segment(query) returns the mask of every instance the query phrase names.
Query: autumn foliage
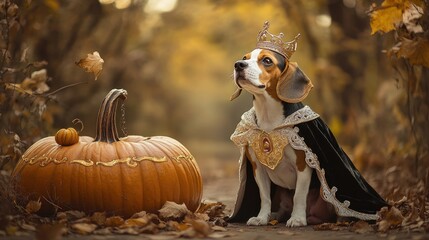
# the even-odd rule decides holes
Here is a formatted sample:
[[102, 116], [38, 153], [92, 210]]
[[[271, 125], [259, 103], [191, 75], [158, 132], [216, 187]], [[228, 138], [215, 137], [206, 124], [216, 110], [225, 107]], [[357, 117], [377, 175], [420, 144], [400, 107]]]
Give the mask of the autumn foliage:
[[[45, 233], [61, 236], [65, 232], [72, 234], [130, 234], [174, 232], [173, 237], [206, 237], [224, 230], [224, 204], [212, 205], [204, 210], [209, 216], [187, 213], [181, 220], [164, 219], [158, 214], [139, 213], [129, 219], [100, 212], [89, 215], [74, 211], [59, 211], [48, 219], [34, 215], [42, 206], [42, 200], [32, 200], [21, 209], [14, 202], [14, 193], [10, 186], [10, 173], [25, 151], [40, 138], [54, 135], [58, 129], [71, 126], [71, 119], [80, 118], [86, 127], [79, 135], [93, 135], [97, 108], [103, 95], [112, 88], [125, 88], [133, 98], [127, 106], [128, 129], [138, 134], [173, 136], [186, 144], [198, 160], [204, 182], [236, 175], [236, 149], [228, 139], [242, 113], [250, 107], [251, 97], [243, 93], [232, 105], [227, 101], [234, 89], [231, 77], [234, 61], [253, 48], [258, 28], [266, 19], [272, 23], [274, 32], [284, 31], [286, 36], [302, 35], [294, 58], [311, 78], [315, 86], [306, 102], [326, 120], [343, 147], [368, 180], [393, 207], [381, 210], [382, 219], [375, 224], [342, 222], [317, 226], [316, 230], [349, 230], [353, 232], [390, 234], [398, 229], [410, 232], [429, 231], [429, 165], [429, 17], [427, 1], [415, 0], [353, 1], [310, 1], [288, 0], [265, 1], [255, 0], [244, 1], [212, 0], [195, 1], [179, 0], [175, 9], [169, 12], [148, 12], [145, 7], [146, 1], [93, 0], [83, 1], [47, 0], [5, 0], [0, 2], [0, 157], [0, 234], [14, 235], [21, 231], [34, 232], [39, 239], [48, 239]], [[120, 116], [120, 125], [125, 125], [125, 118]]]

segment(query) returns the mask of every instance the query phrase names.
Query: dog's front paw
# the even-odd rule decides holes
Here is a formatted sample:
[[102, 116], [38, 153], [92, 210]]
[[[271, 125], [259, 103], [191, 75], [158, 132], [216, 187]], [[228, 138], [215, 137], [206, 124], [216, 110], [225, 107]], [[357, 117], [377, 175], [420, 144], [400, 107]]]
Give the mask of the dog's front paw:
[[293, 216], [287, 221], [286, 226], [289, 227], [296, 227], [307, 226], [307, 221], [305, 216], [302, 217], [298, 216]]
[[268, 217], [265, 218], [261, 217], [254, 217], [250, 218], [247, 222], [247, 225], [254, 226], [267, 225], [268, 223]]

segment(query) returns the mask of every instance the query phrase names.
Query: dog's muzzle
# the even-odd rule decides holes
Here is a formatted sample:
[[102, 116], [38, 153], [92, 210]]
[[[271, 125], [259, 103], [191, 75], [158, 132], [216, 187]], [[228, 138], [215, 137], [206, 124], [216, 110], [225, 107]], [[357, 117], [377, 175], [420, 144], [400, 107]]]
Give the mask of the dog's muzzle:
[[239, 61], [237, 61], [234, 65], [236, 71], [238, 72], [243, 70], [248, 67], [248, 63], [245, 62], [241, 60]]
[[239, 61], [238, 61], [234, 64], [235, 74], [235, 79], [234, 79], [236, 83], [239, 87], [240, 88], [242, 88], [238, 81], [240, 79], [245, 79], [245, 77], [244, 70], [248, 67], [248, 63], [242, 60]]

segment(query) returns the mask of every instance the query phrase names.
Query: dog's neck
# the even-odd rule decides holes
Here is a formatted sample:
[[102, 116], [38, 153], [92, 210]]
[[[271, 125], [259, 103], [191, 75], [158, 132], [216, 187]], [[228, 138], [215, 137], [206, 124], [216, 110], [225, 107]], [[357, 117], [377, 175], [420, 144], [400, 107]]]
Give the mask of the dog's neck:
[[266, 93], [262, 94], [254, 94], [253, 106], [254, 106], [256, 116], [256, 120], [259, 127], [263, 130], [267, 132], [271, 131], [276, 127], [283, 123], [285, 118], [284, 113], [284, 108], [281, 102], [273, 98], [269, 94]]

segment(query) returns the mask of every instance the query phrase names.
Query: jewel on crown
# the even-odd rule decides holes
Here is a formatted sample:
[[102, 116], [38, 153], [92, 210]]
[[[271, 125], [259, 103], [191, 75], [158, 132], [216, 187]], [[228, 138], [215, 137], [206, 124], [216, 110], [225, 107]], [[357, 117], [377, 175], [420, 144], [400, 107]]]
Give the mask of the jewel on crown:
[[276, 52], [284, 56], [286, 59], [290, 59], [290, 58], [296, 50], [297, 48], [297, 41], [301, 34], [297, 34], [295, 38], [292, 41], [286, 42], [283, 41], [284, 34], [282, 32], [278, 35], [274, 35], [268, 32], [268, 29], [270, 25], [268, 21], [266, 21], [262, 29], [258, 34], [256, 47], [259, 48], [264, 49], [268, 49]]

